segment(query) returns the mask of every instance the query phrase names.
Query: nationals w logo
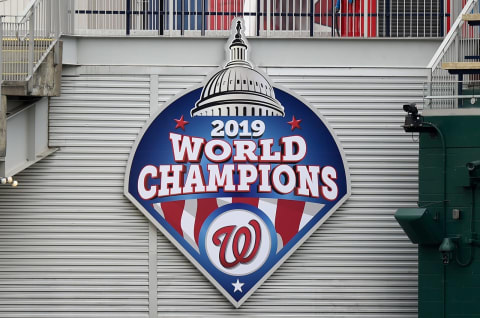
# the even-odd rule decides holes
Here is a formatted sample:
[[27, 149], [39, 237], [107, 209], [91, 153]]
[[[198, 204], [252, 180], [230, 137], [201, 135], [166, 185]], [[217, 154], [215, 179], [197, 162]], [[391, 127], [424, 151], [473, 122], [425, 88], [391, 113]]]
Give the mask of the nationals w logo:
[[270, 233], [269, 226], [273, 227], [268, 218], [261, 214], [254, 213], [251, 207], [245, 204], [235, 204], [226, 209], [221, 209], [218, 214], [214, 213], [212, 217], [212, 222], [206, 227], [205, 236], [205, 245], [201, 244], [201, 249], [205, 248], [205, 251], [209, 259], [215, 267], [224, 273], [231, 275], [244, 275], [255, 272], [264, 265], [266, 261], [272, 253], [272, 241], [270, 234], [262, 235], [262, 233]]
[[[226, 226], [216, 231], [213, 236], [213, 242], [215, 246], [220, 246], [219, 257], [221, 265], [227, 269], [231, 268], [239, 264], [247, 264], [251, 262], [256, 255], [261, 241], [261, 230], [258, 221], [252, 219], [248, 224], [254, 228], [255, 237], [252, 241], [252, 235], [249, 228], [245, 226], [238, 228], [234, 225]], [[234, 260], [230, 262], [226, 260], [227, 249], [232, 252]], [[249, 250], [253, 241], [253, 249]], [[240, 244], [242, 244], [243, 248], [239, 248]], [[234, 240], [231, 240], [232, 236]], [[249, 253], [247, 257], [247, 252]]]
[[227, 46], [229, 61], [202, 85], [178, 97], [146, 124], [133, 146], [125, 177], [125, 194], [180, 250], [235, 306], [239, 307], [298, 246], [309, 236], [347, 199], [350, 193], [349, 178], [342, 151], [334, 135], [319, 114], [299, 98], [280, 88], [273, 86], [268, 77], [253, 67], [248, 58], [248, 45], [242, 33], [242, 20], [234, 20], [233, 34]]

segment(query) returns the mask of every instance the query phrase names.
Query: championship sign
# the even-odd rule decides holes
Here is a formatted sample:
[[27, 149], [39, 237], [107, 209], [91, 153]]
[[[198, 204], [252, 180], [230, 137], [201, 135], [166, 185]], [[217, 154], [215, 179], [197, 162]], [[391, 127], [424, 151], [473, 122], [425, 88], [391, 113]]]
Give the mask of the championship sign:
[[248, 58], [248, 45], [243, 35], [243, 21], [237, 18], [233, 24], [233, 34], [228, 43], [229, 58], [226, 64], [202, 85], [178, 97], [147, 123], [135, 142], [128, 163], [125, 179], [125, 194], [158, 228], [237, 308], [342, 204], [350, 194], [349, 176], [342, 151], [334, 135], [320, 115], [303, 101], [284, 89], [272, 85], [267, 76], [253, 67]]

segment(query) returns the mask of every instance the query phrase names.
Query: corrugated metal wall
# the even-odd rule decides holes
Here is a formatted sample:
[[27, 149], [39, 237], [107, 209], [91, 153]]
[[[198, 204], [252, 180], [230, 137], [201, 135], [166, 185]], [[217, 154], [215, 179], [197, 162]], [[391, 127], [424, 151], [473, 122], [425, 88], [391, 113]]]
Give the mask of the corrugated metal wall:
[[18, 175], [19, 188], [0, 187], [0, 317], [151, 317], [162, 316], [235, 316], [400, 317], [417, 317], [417, 263], [416, 246], [410, 243], [393, 218], [395, 208], [414, 205], [417, 199], [417, 142], [400, 127], [403, 121], [402, 102], [421, 102], [423, 71], [414, 69], [288, 68], [271, 68], [267, 70], [273, 81], [296, 92], [320, 110], [335, 130], [344, 148], [350, 168], [352, 184], [352, 197], [237, 310], [160, 234], [151, 228], [146, 219], [123, 196], [123, 176], [131, 145], [149, 115], [177, 93], [201, 81], [211, 69], [163, 67], [157, 74], [129, 75], [110, 66], [111, 73], [87, 67], [79, 69], [81, 75], [63, 76], [62, 96], [51, 100], [50, 118], [51, 146], [60, 147], [59, 151]]
[[149, 114], [149, 78], [145, 76], [93, 76], [64, 77], [62, 81], [62, 97], [51, 99], [50, 118], [50, 142], [52, 147], [60, 147], [59, 151], [18, 175], [20, 186], [16, 189], [2, 187], [0, 194], [0, 271], [0, 317], [148, 317], [148, 224], [145, 219], [123, 196], [123, 178], [125, 163], [136, 134]]
[[2, 0], [4, 1], [0, 1], [0, 10], [1, 14], [7, 16], [7, 17], [3, 18], [8, 21], [13, 20], [10, 16], [16, 16], [23, 15], [25, 11], [29, 6], [31, 4], [32, 0]]

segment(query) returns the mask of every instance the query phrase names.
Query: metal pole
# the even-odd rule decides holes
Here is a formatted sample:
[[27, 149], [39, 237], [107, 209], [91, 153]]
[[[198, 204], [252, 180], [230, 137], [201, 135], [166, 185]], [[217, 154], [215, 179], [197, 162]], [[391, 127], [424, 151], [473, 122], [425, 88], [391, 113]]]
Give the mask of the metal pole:
[[29, 22], [29, 32], [28, 53], [28, 77], [31, 77], [33, 74], [34, 53], [34, 34], [35, 14], [35, 6], [32, 6], [30, 13]]
[[312, 0], [310, 0], [310, 14], [309, 12], [310, 18], [310, 37], [313, 37], [314, 33], [314, 1]]
[[[454, 54], [453, 59], [454, 61], [458, 61], [459, 55], [459, 51], [460, 47], [459, 44], [460, 40], [459, 38], [462, 33], [462, 29], [460, 27], [455, 37], [454, 42], [454, 51], [453, 49]], [[459, 96], [461, 92], [461, 87], [463, 86], [456, 84], [455, 89], [454, 95]], [[461, 104], [459, 103], [461, 102], [459, 98], [456, 98], [454, 102], [455, 104], [455, 108], [459, 108]], [[460, 77], [459, 75], [458, 79], [459, 83], [461, 81]]]
[[390, 0], [386, 0], [385, 7], [385, 17], [386, 23], [385, 21], [386, 27], [386, 34], [385, 34], [388, 38], [390, 35]]
[[267, 28], [266, 26], [267, 35], [268, 37], [271, 33], [272, 27], [272, 15], [271, 17], [272, 11], [272, 7], [271, 9], [272, 4], [271, 0], [267, 0], [266, 12], [267, 18]]
[[256, 9], [256, 36], [259, 36], [260, 34], [260, 11], [261, 13], [260, 4], [261, 6], [260, 0], [257, 0]]
[[[432, 96], [432, 76], [432, 71], [431, 69], [428, 73], [428, 79], [427, 92], [427, 96]], [[432, 108], [432, 104], [433, 100], [429, 99], [428, 99], [426, 103], [427, 104], [423, 107]]]
[[180, 7], [181, 13], [180, 17], [181, 31], [181, 35], [184, 35], [185, 26], [184, 25], [184, 0], [180, 0]]
[[206, 22], [206, 17], [205, 13], [206, 7], [206, 1], [208, 0], [201, 0], [201, 35], [204, 36], [205, 36]]
[[75, 0], [71, 0], [70, 5], [71, 3], [70, 9], [70, 13], [71, 21], [70, 19], [71, 24], [70, 28], [70, 34], [74, 34], [75, 20], [76, 15], [75, 8]]
[[170, 33], [168, 34], [172, 35], [172, 31], [174, 30], [174, 2], [173, 0], [169, 0], [169, 27]]
[[164, 19], [165, 13], [164, 6], [164, 2], [163, 0], [159, 0], [158, 15], [158, 16], [159, 32], [160, 35], [164, 35]]
[[364, 36], [366, 39], [369, 35], [368, 32], [368, 28], [369, 12], [368, 7], [370, 0], [364, 0], [364, 6], [363, 10], [364, 20]]
[[[440, 3], [440, 13], [438, 19], [439, 17], [439, 24], [440, 36], [443, 37], [444, 35], [444, 23], [445, 13], [443, 0], [441, 0]], [[438, 33], [437, 34], [438, 36]]]
[[143, 27], [142, 25], [143, 30], [148, 30], [148, 21], [149, 17], [148, 12], [148, 4], [146, 2], [142, 2], [142, 13]]
[[130, 35], [131, 23], [130, 19], [131, 11], [131, 0], [126, 0], [126, 35]]
[[[333, 26], [331, 32], [331, 37], [335, 37], [335, 31], [338, 26], [337, 25], [336, 11], [335, 4], [334, 0], [331, 0], [331, 10], [332, 24]], [[328, 8], [327, 11], [326, 13], [328, 13]]]

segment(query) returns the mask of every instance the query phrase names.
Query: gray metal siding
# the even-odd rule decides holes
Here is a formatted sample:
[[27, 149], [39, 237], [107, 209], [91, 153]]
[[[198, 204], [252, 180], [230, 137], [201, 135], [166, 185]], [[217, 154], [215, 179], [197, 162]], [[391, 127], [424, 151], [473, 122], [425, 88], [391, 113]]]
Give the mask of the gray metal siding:
[[[417, 142], [400, 127], [403, 122], [402, 102], [422, 102], [422, 72], [414, 69], [270, 68], [266, 70], [273, 81], [301, 95], [321, 112], [335, 130], [344, 148], [351, 173], [352, 197], [318, 230], [237, 310], [160, 234], [150, 230], [147, 220], [123, 196], [123, 178], [127, 158], [137, 134], [150, 114], [176, 94], [202, 81], [209, 69], [163, 67], [161, 74], [123, 75], [112, 66], [112, 72], [103, 74], [89, 71], [77, 76], [63, 76], [62, 97], [51, 99], [50, 120], [50, 145], [60, 147], [59, 151], [18, 175], [19, 189], [0, 187], [0, 317], [149, 317], [149, 295], [150, 299], [150, 317], [163, 316], [234, 316], [399, 317], [417, 317], [417, 247], [410, 243], [393, 218], [395, 208], [414, 205], [417, 199]], [[158, 98], [150, 94], [156, 89]]]
[[98, 76], [66, 77], [62, 81], [62, 97], [51, 99], [50, 112], [50, 146], [61, 148], [58, 152], [18, 175], [20, 186], [16, 189], [2, 187], [0, 194], [0, 317], [46, 317], [148, 317], [148, 224], [140, 213], [123, 198], [123, 173], [132, 142], [149, 114], [148, 102], [149, 86], [146, 76], [126, 77]]

